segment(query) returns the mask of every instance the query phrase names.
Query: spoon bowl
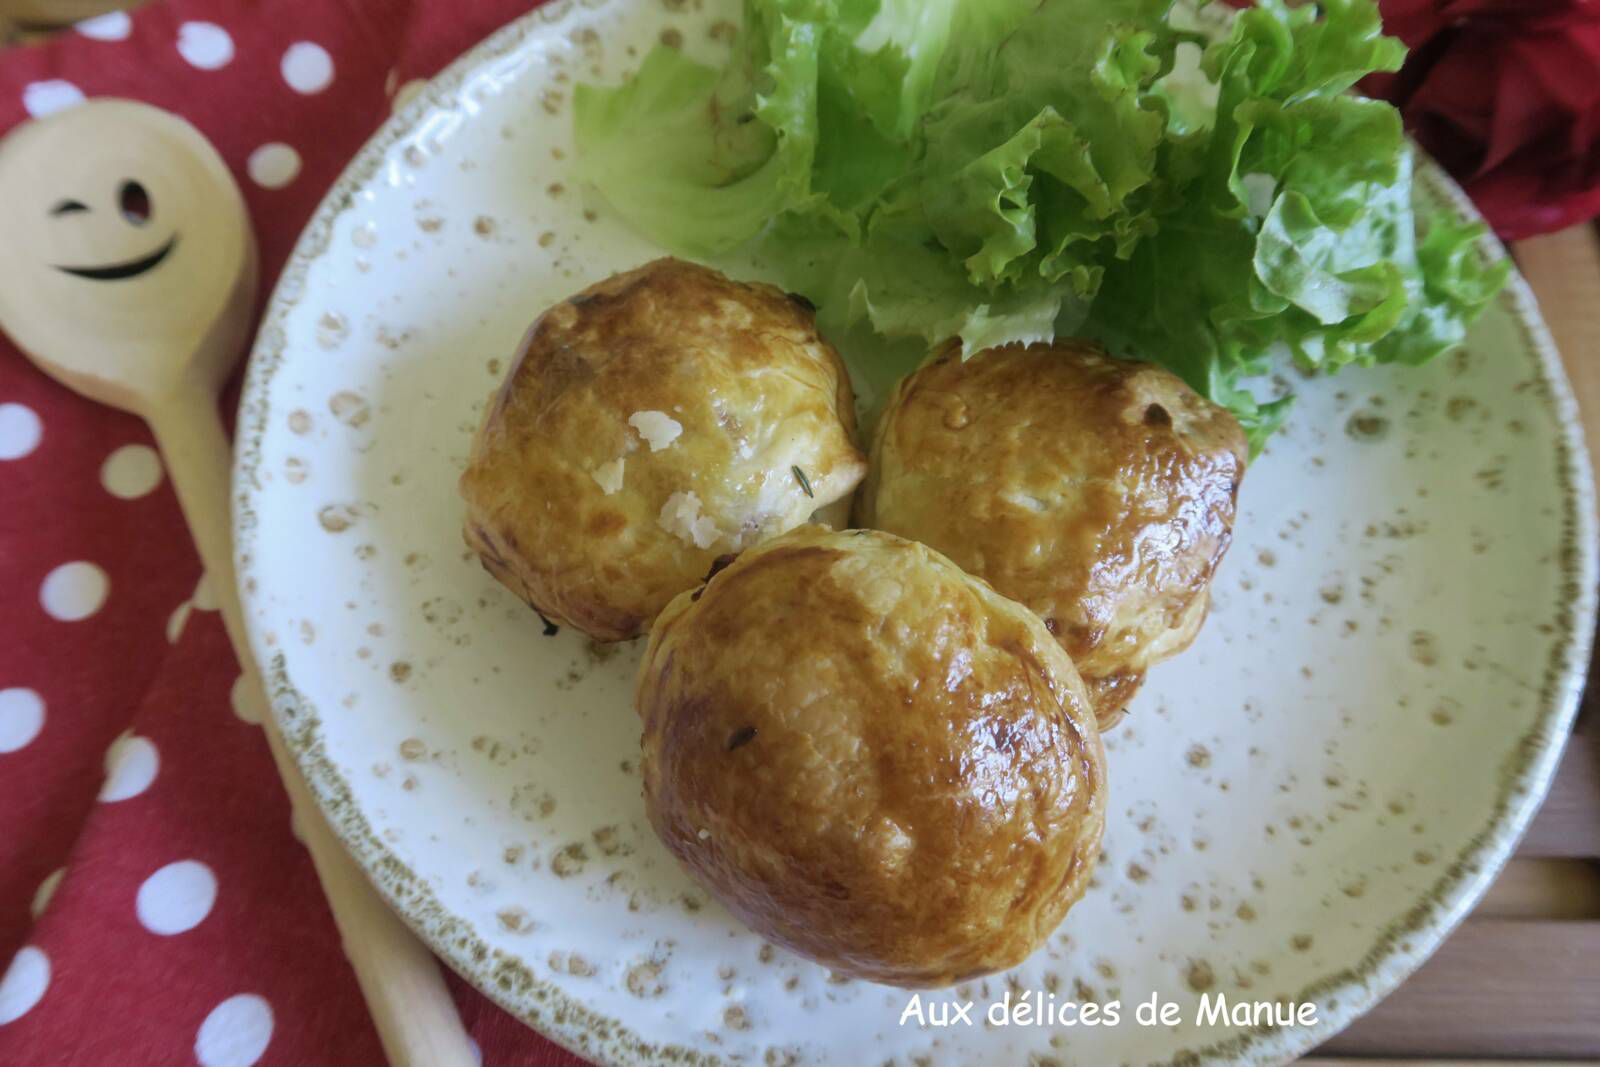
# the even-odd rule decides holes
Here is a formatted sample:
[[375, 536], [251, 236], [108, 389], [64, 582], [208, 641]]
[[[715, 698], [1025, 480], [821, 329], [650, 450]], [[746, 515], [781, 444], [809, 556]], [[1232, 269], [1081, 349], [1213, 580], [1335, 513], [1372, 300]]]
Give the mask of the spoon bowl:
[[149, 417], [154, 406], [188, 388], [214, 395], [226, 380], [248, 335], [257, 286], [257, 255], [242, 197], [220, 156], [194, 127], [172, 114], [130, 100], [97, 100], [21, 126], [0, 143], [0, 230], [14, 236], [13, 253], [0, 263], [0, 324], [45, 372], [94, 400]]

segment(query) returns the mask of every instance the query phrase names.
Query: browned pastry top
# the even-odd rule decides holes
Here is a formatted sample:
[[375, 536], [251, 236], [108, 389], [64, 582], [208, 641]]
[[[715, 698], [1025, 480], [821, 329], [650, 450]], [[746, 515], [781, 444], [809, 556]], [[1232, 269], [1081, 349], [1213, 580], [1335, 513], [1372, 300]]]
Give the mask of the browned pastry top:
[[861, 523], [925, 542], [1038, 613], [1073, 659], [1088, 686], [1104, 727], [1116, 720], [1150, 665], [1187, 647], [1204, 619], [1213, 572], [1230, 543], [1237, 488], [1247, 461], [1246, 441], [1235, 419], [1161, 367], [1113, 359], [1085, 341], [988, 349], [962, 361], [958, 346], [949, 344], [900, 384], [885, 410], [874, 442], [872, 470], [857, 506]]
[[493, 574], [544, 614], [607, 641], [639, 636], [671, 597], [698, 584], [716, 558], [803, 523], [817, 510], [849, 496], [866, 472], [857, 442], [850, 380], [836, 351], [816, 332], [813, 309], [770, 285], [737, 283], [708, 268], [666, 258], [601, 282], [546, 311], [529, 329], [507, 379], [490, 401], [459, 488], [468, 505], [466, 538]]
[[836, 532], [808, 525], [745, 553], [701, 589], [676, 598], [656, 623], [639, 677], [636, 703], [644, 721], [643, 771], [649, 817], [668, 848], [744, 922], [771, 939], [845, 974], [906, 986], [941, 986], [1017, 964], [1045, 939], [1086, 887], [1104, 827], [1105, 759], [1091, 709], [1072, 664], [1035, 616], [922, 545], [875, 531]]

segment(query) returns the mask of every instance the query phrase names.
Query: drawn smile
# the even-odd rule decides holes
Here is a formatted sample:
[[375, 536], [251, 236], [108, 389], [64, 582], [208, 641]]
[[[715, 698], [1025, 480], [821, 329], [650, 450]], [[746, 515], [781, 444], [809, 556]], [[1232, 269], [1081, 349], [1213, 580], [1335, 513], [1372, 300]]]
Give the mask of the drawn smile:
[[161, 247], [146, 257], [118, 264], [94, 267], [81, 267], [59, 266], [56, 269], [75, 276], [93, 280], [120, 280], [139, 276], [153, 269], [167, 257], [178, 241], [175, 234]]

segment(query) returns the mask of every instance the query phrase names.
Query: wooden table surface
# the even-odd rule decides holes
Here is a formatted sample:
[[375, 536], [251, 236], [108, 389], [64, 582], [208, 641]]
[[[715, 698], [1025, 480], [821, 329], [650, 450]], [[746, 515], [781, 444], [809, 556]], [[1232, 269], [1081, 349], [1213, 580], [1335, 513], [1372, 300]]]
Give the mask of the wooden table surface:
[[[1552, 790], [1514, 858], [1476, 910], [1420, 970], [1372, 1011], [1307, 1058], [1318, 1067], [1379, 1067], [1386, 1063], [1441, 1067], [1504, 1067], [1554, 1061], [1600, 1063], [1600, 672], [1595, 670]], [[1600, 458], [1600, 239], [1593, 228], [1583, 227], [1518, 243], [1513, 250], [1540, 303], [1561, 351], [1584, 417], [1591, 456]], [[22, 28], [54, 4], [100, 10], [133, 5], [115, 0], [0, 0], [0, 44], [40, 36], [40, 27]]]

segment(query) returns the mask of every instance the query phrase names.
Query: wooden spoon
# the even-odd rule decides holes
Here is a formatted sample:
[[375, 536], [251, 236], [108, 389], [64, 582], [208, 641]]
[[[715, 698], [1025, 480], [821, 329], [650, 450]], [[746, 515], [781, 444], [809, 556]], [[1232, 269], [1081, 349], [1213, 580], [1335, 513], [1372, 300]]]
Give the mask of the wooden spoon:
[[[0, 258], [0, 325], [40, 369], [84, 396], [143, 417], [154, 432], [255, 703], [267, 708], [241, 619], [230, 533], [231, 447], [218, 413], [217, 398], [249, 334], [257, 284], [257, 253], [240, 192], [220, 157], [197, 130], [172, 114], [131, 101], [97, 100], [22, 125], [0, 142], [0, 231], [8, 235], [6, 255]], [[391, 1063], [401, 1067], [470, 1067], [475, 1058], [435, 961], [373, 890], [326, 824], [286, 749], [271, 713], [262, 724], [342, 938]]]
[[136, 7], [137, 3], [126, 0], [0, 0], [0, 22], [10, 21], [20, 25], [35, 27], [62, 26], [100, 15], [115, 10]]

